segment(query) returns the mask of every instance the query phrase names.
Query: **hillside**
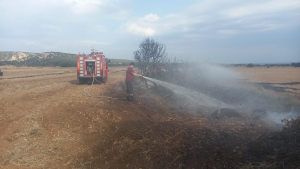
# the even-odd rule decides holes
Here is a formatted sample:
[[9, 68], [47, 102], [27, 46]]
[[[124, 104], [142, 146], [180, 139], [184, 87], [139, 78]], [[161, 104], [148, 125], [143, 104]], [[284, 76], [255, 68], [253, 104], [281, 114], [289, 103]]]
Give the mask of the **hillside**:
[[[4, 52], [0, 52], [0, 66], [3, 65], [27, 66], [35, 67], [44, 66], [52, 66], [71, 67], [75, 67], [77, 62], [77, 54], [64, 53], [58, 52], [48, 52], [38, 53], [22, 52], [6, 51], [2, 51]], [[111, 59], [110, 66], [127, 66], [133, 60], [115, 59]]]
[[27, 60], [31, 58], [37, 58], [42, 59], [58, 57], [68, 58], [73, 59], [77, 57], [77, 55], [75, 54], [64, 53], [58, 52], [48, 52], [38, 53], [22, 52], [6, 51], [2, 51], [4, 52], [0, 52], [0, 61], [23, 61]]
[[0, 65], [5, 65], [26, 66], [52, 66], [71, 67], [76, 66], [77, 59], [77, 55], [76, 54], [72, 54], [57, 52], [50, 52], [38, 53], [20, 52], [7, 51], [3, 52], [0, 52]]
[[27, 58], [30, 54], [31, 53], [24, 52], [20, 52], [6, 51], [2, 51], [4, 52], [0, 52], [0, 61], [9, 61], [22, 60]]

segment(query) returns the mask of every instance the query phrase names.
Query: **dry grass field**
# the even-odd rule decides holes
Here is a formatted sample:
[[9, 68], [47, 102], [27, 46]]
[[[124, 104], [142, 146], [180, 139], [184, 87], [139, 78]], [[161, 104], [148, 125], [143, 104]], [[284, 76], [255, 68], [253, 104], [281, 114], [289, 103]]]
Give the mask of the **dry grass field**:
[[241, 67], [231, 68], [232, 71], [238, 72], [249, 82], [260, 84], [263, 88], [268, 89], [270, 89], [277, 92], [278, 95], [278, 93], [283, 94], [287, 94], [298, 100], [299, 99], [300, 101], [300, 68], [298, 67], [267, 67], [261, 66], [263, 67], [250, 67], [252, 68], [245, 67]]
[[264, 66], [260, 67], [240, 67], [232, 68], [232, 70], [236, 71], [243, 75], [245, 77], [249, 79], [249, 81], [259, 83], [285, 83], [300, 82], [300, 68], [298, 67], [270, 67], [268, 68]]
[[[136, 87], [135, 92], [136, 101], [131, 103], [123, 99], [125, 95], [124, 74], [125, 67], [111, 67], [109, 75], [108, 84], [96, 84], [88, 88], [89, 84], [79, 85], [76, 76], [76, 68], [43, 68], [0, 66], [4, 73], [0, 80], [0, 168], [10, 169], [29, 168], [82, 168], [92, 169], [97, 168], [106, 169], [129, 168], [240, 168], [266, 167], [275, 165], [282, 165], [264, 159], [256, 153], [270, 153], [256, 146], [263, 146], [257, 139], [261, 136], [270, 134], [281, 130], [282, 126], [271, 123], [263, 119], [257, 119], [250, 110], [240, 109], [241, 117], [226, 118], [222, 120], [211, 118], [211, 114], [218, 108], [187, 105], [185, 101], [175, 101], [167, 98], [158, 92], [145, 91]], [[284, 83], [299, 82], [299, 68], [233, 68], [240, 73], [251, 83]], [[88, 97], [83, 90], [85, 87], [91, 95], [102, 96], [110, 96], [119, 99], [97, 98]], [[294, 159], [290, 158], [283, 162], [288, 161], [291, 166]], [[274, 154], [270, 159], [276, 159]], [[291, 87], [298, 88], [298, 84]]]

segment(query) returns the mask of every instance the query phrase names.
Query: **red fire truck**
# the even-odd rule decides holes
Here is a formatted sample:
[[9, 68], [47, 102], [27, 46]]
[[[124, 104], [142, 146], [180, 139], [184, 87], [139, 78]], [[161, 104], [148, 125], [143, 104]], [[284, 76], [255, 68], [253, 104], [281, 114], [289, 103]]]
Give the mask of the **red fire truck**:
[[108, 65], [109, 59], [107, 62], [107, 59], [103, 54], [102, 52], [97, 52], [93, 49], [92, 48], [91, 54], [85, 55], [84, 53], [82, 54], [79, 53], [78, 57], [77, 58], [77, 78], [79, 79], [79, 83], [81, 84], [85, 83], [90, 80], [94, 80], [92, 79], [94, 78], [101, 82], [106, 83], [108, 77], [108, 73], [109, 69], [108, 70]]

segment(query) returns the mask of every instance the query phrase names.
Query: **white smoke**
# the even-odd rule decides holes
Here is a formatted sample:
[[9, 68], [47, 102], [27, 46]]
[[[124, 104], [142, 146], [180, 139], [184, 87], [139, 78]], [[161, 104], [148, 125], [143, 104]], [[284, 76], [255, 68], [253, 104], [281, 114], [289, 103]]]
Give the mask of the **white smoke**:
[[205, 63], [201, 63], [198, 67], [202, 70], [203, 74], [203, 77], [207, 80], [216, 84], [232, 84], [237, 82], [235, 81], [239, 78], [239, 74], [232, 71], [228, 68], [220, 66], [220, 65]]
[[282, 120], [284, 119], [291, 120], [292, 118], [294, 119], [300, 116], [300, 114], [293, 111], [292, 112], [284, 113], [271, 112], [267, 112], [266, 119], [277, 124], [283, 124]]

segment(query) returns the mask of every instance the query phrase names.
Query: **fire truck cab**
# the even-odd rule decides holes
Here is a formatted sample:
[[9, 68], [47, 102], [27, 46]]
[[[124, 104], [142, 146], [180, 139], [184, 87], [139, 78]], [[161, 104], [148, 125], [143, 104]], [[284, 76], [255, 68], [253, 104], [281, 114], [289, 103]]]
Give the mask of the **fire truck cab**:
[[82, 84], [83, 84], [90, 80], [94, 80], [92, 79], [94, 78], [101, 82], [106, 83], [108, 76], [108, 70], [109, 72], [107, 59], [103, 53], [101, 52], [95, 52], [95, 50], [93, 48], [91, 54], [85, 55], [84, 53], [82, 54], [79, 53], [79, 54], [77, 58], [77, 78], [79, 79], [79, 83]]

